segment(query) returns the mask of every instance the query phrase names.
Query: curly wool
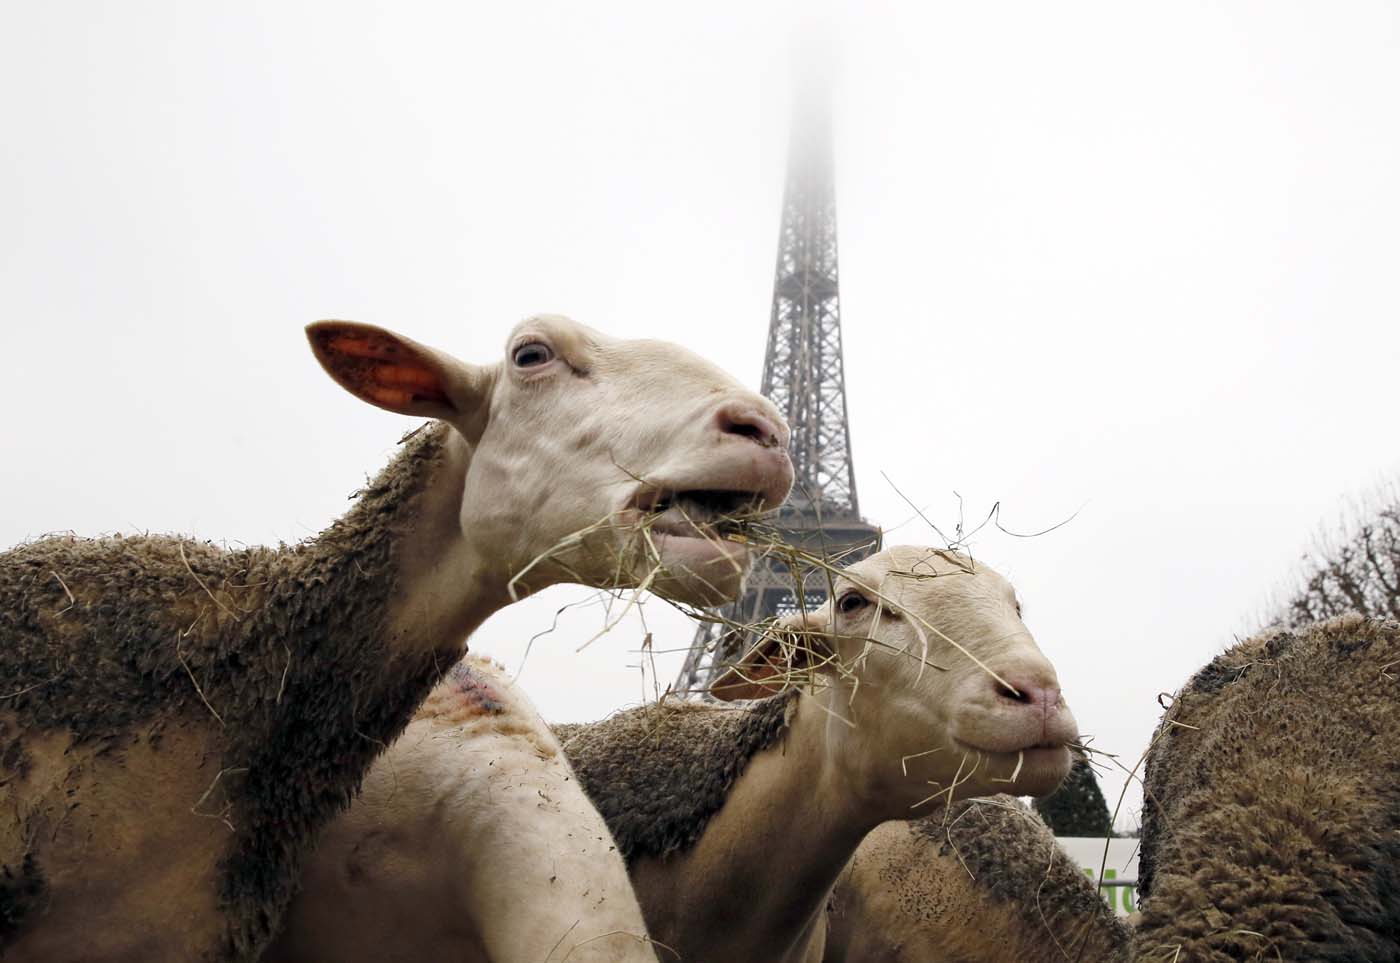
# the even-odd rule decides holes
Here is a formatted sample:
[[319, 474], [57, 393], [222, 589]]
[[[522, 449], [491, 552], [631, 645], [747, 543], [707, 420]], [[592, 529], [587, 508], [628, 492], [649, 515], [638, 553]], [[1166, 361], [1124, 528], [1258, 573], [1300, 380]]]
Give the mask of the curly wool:
[[[140, 738], [157, 748], [164, 726], [198, 719], [226, 774], [207, 806], [224, 810], [235, 831], [221, 867], [220, 905], [227, 918], [227, 945], [209, 950], [211, 958], [244, 958], [263, 945], [293, 893], [301, 854], [317, 830], [351, 798], [374, 755], [405, 726], [417, 704], [461, 648], [395, 661], [385, 643], [384, 623], [397, 583], [396, 538], [414, 522], [417, 497], [440, 463], [448, 429], [438, 426], [415, 434], [344, 516], [316, 538], [294, 546], [229, 551], [214, 544], [169, 536], [49, 537], [0, 553], [0, 674], [8, 694], [0, 694], [0, 789], [23, 778], [29, 756], [24, 741], [56, 730], [72, 738], [70, 783], [80, 779], [84, 756], [123, 752]], [[43, 906], [43, 842], [32, 852], [0, 854], [0, 951]], [[36, 837], [22, 825], [10, 838]]]
[[1129, 937], [1127, 930], [1075, 864], [1054, 841], [1053, 832], [1038, 815], [1012, 796], [1000, 796], [955, 802], [946, 815], [939, 814], [911, 824], [915, 831], [937, 844], [940, 858], [959, 860], [979, 890], [985, 891], [989, 900], [1013, 911], [1024, 925], [1024, 949], [1017, 959], [1061, 959], [1060, 947], [1069, 952], [1070, 957], [1103, 961], [1126, 959]]
[[1197, 673], [1181, 691], [1159, 728], [1147, 761], [1140, 870], [1141, 920], [1135, 931], [1136, 960], [1149, 961], [1179, 959], [1215, 963], [1228, 960], [1400, 961], [1400, 702], [1397, 698], [1400, 623], [1351, 615], [1295, 631], [1266, 633], [1232, 647]]
[[1074, 960], [1097, 963], [1126, 963], [1130, 939], [1126, 928], [1056, 842], [1048, 826], [1016, 798], [1004, 795], [960, 801], [920, 820], [888, 822], [876, 828], [863, 841], [837, 883], [828, 906], [826, 963], [968, 963], [985, 960], [1050, 963]]
[[719, 705], [670, 700], [622, 712], [600, 722], [553, 727], [584, 789], [605, 820], [629, 866], [640, 858], [663, 858], [694, 846], [753, 756], [774, 744], [785, 730], [797, 703], [796, 689], [744, 705]]

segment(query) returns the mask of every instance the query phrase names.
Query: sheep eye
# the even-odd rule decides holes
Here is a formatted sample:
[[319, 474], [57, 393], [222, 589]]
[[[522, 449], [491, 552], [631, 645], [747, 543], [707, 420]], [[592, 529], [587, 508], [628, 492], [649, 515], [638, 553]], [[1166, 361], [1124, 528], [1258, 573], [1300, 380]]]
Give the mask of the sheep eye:
[[513, 363], [519, 368], [527, 368], [536, 367], [547, 363], [555, 357], [552, 351], [546, 344], [540, 342], [528, 342], [515, 347], [512, 354]]
[[837, 603], [837, 610], [843, 614], [849, 614], [859, 610], [869, 604], [868, 600], [858, 592], [849, 592], [841, 597]]

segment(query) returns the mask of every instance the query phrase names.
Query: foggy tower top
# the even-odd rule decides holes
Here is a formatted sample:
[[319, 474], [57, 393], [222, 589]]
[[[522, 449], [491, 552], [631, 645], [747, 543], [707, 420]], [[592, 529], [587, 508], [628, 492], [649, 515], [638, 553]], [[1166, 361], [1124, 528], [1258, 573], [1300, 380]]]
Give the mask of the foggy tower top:
[[[795, 484], [776, 520], [776, 536], [805, 555], [843, 566], [878, 549], [880, 530], [860, 518], [847, 417], [840, 312], [830, 88], [823, 82], [801, 84], [795, 97], [768, 337], [760, 392], [776, 404], [790, 424]], [[680, 692], [698, 694], [730, 663], [748, 648], [751, 633], [737, 627], [824, 603], [829, 577], [822, 565], [792, 564], [793, 556], [777, 550], [755, 564], [742, 599], [715, 612], [717, 621], [701, 623], [675, 687]]]
[[837, 230], [829, 92], [823, 87], [807, 84], [795, 100], [768, 337], [760, 391], [780, 408], [792, 429], [791, 453], [796, 479], [789, 507], [798, 510], [817, 509], [825, 516], [859, 517], [846, 407], [838, 273]]

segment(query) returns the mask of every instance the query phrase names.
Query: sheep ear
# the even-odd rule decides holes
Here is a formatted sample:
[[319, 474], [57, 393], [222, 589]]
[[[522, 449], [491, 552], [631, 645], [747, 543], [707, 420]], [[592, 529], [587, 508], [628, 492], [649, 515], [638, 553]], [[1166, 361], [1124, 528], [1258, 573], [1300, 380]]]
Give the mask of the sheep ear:
[[431, 417], [459, 424], [478, 420], [489, 402], [491, 373], [378, 326], [346, 321], [326, 320], [307, 325], [306, 333], [314, 355], [331, 378], [356, 397], [383, 409], [405, 415]]
[[760, 698], [779, 693], [793, 684], [793, 676], [814, 665], [814, 655], [818, 661], [830, 654], [830, 646], [825, 634], [827, 621], [825, 607], [813, 613], [799, 613], [782, 618], [769, 627], [757, 644], [720, 676], [710, 687], [710, 694], [723, 701]]

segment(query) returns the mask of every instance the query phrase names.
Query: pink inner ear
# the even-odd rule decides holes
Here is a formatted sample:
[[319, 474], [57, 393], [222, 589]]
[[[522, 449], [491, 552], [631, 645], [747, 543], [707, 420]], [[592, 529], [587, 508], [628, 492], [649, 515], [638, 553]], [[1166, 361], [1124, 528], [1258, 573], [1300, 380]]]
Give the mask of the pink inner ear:
[[423, 363], [417, 356], [392, 338], [331, 330], [318, 333], [318, 343], [340, 379], [355, 391], [370, 400], [389, 408], [401, 408], [417, 402], [451, 405], [436, 368]]
[[402, 354], [401, 346], [391, 338], [377, 336], [361, 333], [340, 332], [333, 330], [318, 332], [318, 339], [323, 349], [329, 353], [337, 353], [359, 358], [396, 359]]
[[368, 398], [383, 406], [391, 408], [402, 408], [418, 400], [418, 396], [411, 392], [397, 389], [383, 388], [372, 385], [361, 385], [357, 390]]
[[435, 391], [440, 391], [436, 373], [424, 366], [401, 364], [379, 364], [374, 367], [373, 376], [378, 383], [387, 387], [402, 387]]
[[762, 651], [751, 653], [711, 687], [711, 692], [720, 698], [755, 698], [778, 692], [780, 687], [764, 685], [767, 680], [786, 674], [786, 666], [772, 657], [773, 649], [766, 645]]

